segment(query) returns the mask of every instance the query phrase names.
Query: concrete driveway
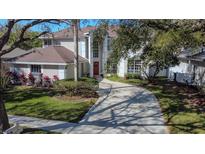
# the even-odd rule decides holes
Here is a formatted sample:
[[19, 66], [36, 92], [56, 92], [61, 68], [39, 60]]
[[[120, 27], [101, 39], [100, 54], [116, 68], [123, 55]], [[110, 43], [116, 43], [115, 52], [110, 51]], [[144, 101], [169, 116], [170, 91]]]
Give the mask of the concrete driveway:
[[156, 134], [169, 133], [164, 123], [164, 120], [160, 108], [159, 104], [155, 96], [150, 92], [142, 88], [127, 84], [117, 82], [113, 82], [105, 79], [100, 82], [100, 91], [101, 96], [96, 105], [92, 107], [79, 124], [65, 131], [64, 133], [85, 134], [114, 134], [118, 133], [120, 134], [129, 133], [134, 134], [138, 133], [143, 134], [152, 133]]

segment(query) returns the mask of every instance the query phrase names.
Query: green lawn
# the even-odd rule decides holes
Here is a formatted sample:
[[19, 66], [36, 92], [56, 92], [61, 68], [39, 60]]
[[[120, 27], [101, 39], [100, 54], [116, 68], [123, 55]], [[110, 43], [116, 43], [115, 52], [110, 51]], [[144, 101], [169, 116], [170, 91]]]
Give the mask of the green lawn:
[[96, 101], [97, 98], [82, 98], [78, 97], [74, 99], [71, 97], [69, 97], [65, 99], [61, 99], [61, 96], [57, 97], [57, 93], [55, 91], [46, 89], [38, 88], [34, 88], [26, 86], [16, 86], [5, 91], [3, 95], [4, 98], [6, 103], [6, 107], [8, 114], [15, 115], [28, 116], [42, 118], [46, 119], [59, 120], [71, 122], [78, 122], [85, 114], [89, 109]]
[[162, 111], [166, 120], [166, 123], [170, 131], [170, 133], [205, 133], [205, 100], [204, 95], [199, 92], [196, 88], [187, 86], [182, 84], [176, 84], [178, 83], [168, 81], [164, 78], [160, 78], [151, 83], [150, 83], [146, 80], [134, 79], [130, 79], [126, 80], [122, 78], [120, 78], [116, 76], [108, 77], [109, 80], [115, 81], [133, 84], [134, 85], [140, 86], [149, 90], [154, 93], [154, 94], [158, 99], [159, 100]]
[[52, 131], [47, 131], [39, 129], [33, 128], [23, 128], [23, 132], [20, 133], [23, 134], [59, 134], [61, 133], [50, 132]]

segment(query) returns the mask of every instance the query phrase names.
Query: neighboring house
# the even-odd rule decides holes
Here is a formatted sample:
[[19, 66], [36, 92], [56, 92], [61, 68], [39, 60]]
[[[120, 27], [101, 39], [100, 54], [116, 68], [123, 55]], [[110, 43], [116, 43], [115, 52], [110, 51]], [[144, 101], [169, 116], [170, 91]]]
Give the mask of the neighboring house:
[[[63, 79], [74, 78], [74, 53], [70, 50], [62, 46], [49, 46], [49, 47], [34, 49], [29, 53], [11, 60], [7, 62], [11, 65], [10, 68], [11, 71], [14, 71], [20, 74], [22, 73], [26, 75], [30, 74], [31, 72], [34, 76], [38, 76], [42, 73], [45, 76], [47, 76], [52, 79], [54, 75], [58, 76], [60, 78], [58, 79]], [[88, 60], [80, 56], [79, 57], [79, 76], [84, 76], [88, 74]]]
[[178, 57], [178, 58], [180, 62], [178, 66], [172, 67], [169, 68], [169, 73], [168, 78], [172, 80], [175, 80], [179, 82], [191, 84], [198, 85], [204, 85], [205, 83], [205, 49], [203, 48], [202, 48], [197, 51], [198, 52], [193, 53], [189, 50], [182, 51], [182, 52]]
[[[118, 76], [123, 77], [128, 74], [137, 74], [144, 78], [146, 78], [146, 75], [151, 76], [153, 76], [154, 72], [155, 71], [153, 67], [148, 67], [144, 68], [142, 59], [139, 57], [142, 55], [143, 51], [142, 49], [133, 54], [131, 51], [128, 58], [122, 58], [119, 63], [117, 67], [117, 72]], [[167, 76], [168, 72], [168, 69], [163, 69], [156, 75], [159, 76]]]

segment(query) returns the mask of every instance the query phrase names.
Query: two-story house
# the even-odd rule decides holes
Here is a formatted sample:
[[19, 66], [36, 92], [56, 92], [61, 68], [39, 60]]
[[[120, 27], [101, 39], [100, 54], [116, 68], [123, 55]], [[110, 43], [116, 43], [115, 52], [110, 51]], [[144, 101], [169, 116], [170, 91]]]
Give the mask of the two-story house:
[[[10, 70], [18, 73], [27, 75], [30, 73], [37, 75], [42, 74], [51, 78], [57, 75], [61, 79], [70, 78], [74, 78], [74, 50], [73, 31], [70, 29], [65, 29], [58, 32], [53, 32], [55, 33], [45, 35], [41, 38], [43, 42], [42, 48], [32, 49], [29, 53], [22, 56], [13, 58], [7, 61], [7, 63], [10, 63]], [[85, 76], [89, 75], [91, 77], [97, 77], [104, 74], [108, 56], [111, 51], [111, 40], [116, 34], [114, 31], [115, 27], [110, 27], [107, 34], [104, 39], [102, 46], [103, 47], [99, 49], [97, 40], [93, 38], [93, 33], [97, 27], [87, 27], [79, 30], [79, 76]]]
[[[110, 27], [105, 37], [101, 48], [98, 47], [98, 41], [94, 39], [93, 34], [93, 33], [96, 29], [96, 27], [87, 27], [79, 30], [79, 55], [83, 57], [88, 60], [89, 64], [89, 77], [93, 77], [105, 74], [105, 68], [109, 54], [111, 51], [111, 39], [116, 36], [116, 35], [115, 31], [116, 27]], [[48, 34], [40, 38], [43, 40], [43, 48], [45, 48], [49, 46], [63, 46], [72, 51], [74, 51], [74, 48], [73, 33], [72, 29], [66, 29], [50, 34]]]

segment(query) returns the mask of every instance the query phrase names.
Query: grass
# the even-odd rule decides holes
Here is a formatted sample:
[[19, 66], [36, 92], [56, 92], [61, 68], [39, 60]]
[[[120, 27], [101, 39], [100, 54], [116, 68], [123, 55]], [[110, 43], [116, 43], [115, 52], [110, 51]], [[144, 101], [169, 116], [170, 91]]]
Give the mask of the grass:
[[20, 133], [23, 134], [60, 134], [58, 133], [53, 132], [49, 131], [46, 131], [41, 129], [31, 128], [23, 128], [23, 132]]
[[140, 86], [149, 90], [156, 96], [159, 101], [166, 123], [170, 131], [170, 133], [179, 134], [184, 133], [182, 134], [189, 133], [205, 133], [205, 98], [203, 94], [198, 90], [196, 88], [173, 82], [167, 80], [167, 79], [163, 78], [159, 78], [155, 80], [155, 81], [151, 83], [146, 80], [134, 79], [128, 79], [126, 80], [122, 78], [120, 78], [116, 76], [112, 76], [107, 78], [111, 80], [115, 81], [132, 84], [138, 86]]
[[26, 86], [16, 86], [14, 87], [6, 90], [3, 95], [4, 99], [6, 103], [6, 107], [8, 114], [15, 115], [27, 116], [41, 118], [55, 120], [60, 120], [70, 122], [75, 122], [75, 123], [81, 120], [81, 119], [89, 109], [96, 101], [97, 98], [88, 98], [90, 99], [85, 98], [73, 99], [72, 97], [68, 97], [65, 101], [65, 99], [60, 99], [61, 97], [57, 97], [57, 93], [55, 91], [47, 89], [38, 88], [34, 88]]

